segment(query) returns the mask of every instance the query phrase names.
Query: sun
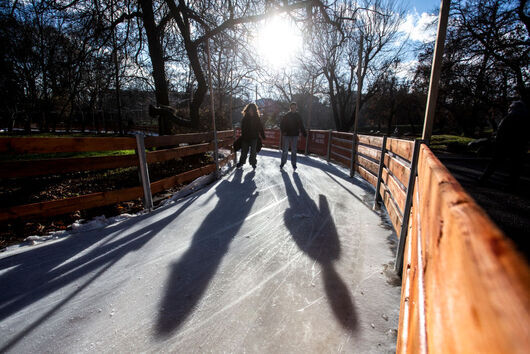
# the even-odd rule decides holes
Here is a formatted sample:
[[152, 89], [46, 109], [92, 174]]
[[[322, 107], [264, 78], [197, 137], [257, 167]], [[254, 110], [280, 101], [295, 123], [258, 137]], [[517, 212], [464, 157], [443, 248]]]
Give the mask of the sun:
[[302, 45], [302, 36], [298, 28], [287, 18], [276, 16], [264, 22], [258, 30], [255, 46], [257, 50], [257, 54], [269, 65], [275, 69], [282, 69], [292, 64], [297, 54], [301, 51]]

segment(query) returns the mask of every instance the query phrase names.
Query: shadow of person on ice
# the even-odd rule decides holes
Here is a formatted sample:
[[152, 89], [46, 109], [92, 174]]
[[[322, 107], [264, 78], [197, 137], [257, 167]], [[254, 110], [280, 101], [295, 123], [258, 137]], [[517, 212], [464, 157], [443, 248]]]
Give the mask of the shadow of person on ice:
[[242, 226], [252, 207], [258, 195], [254, 179], [255, 171], [246, 174], [242, 183], [242, 169], [237, 169], [234, 173], [232, 180], [223, 180], [215, 189], [218, 201], [215, 207], [204, 219], [201, 225], [194, 235], [190, 246], [184, 254], [173, 264], [167, 283], [164, 296], [160, 304], [157, 323], [155, 328], [157, 336], [163, 338], [168, 336], [181, 326], [196, 307], [214, 276], [218, 267], [232, 240]]
[[357, 320], [354, 306], [348, 288], [335, 269], [334, 262], [340, 258], [341, 247], [334, 221], [330, 211], [327, 199], [324, 195], [319, 195], [319, 205], [317, 205], [306, 192], [298, 174], [294, 173], [293, 178], [298, 194], [296, 191], [288, 174], [282, 171], [282, 176], [285, 186], [289, 204], [284, 214], [284, 222], [300, 250], [319, 263], [322, 269], [325, 291], [334, 315], [343, 327], [351, 331], [355, 330], [357, 326]]

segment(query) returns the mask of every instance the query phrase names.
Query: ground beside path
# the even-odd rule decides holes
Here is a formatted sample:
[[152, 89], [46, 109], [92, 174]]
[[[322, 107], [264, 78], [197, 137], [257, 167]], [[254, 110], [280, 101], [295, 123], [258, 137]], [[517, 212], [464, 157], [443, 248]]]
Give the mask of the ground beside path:
[[371, 210], [373, 190], [360, 180], [349, 178], [347, 171], [317, 158], [299, 157], [298, 173], [294, 173], [289, 163], [280, 173], [278, 151], [263, 150], [258, 157], [258, 166], [255, 172], [249, 166], [233, 171], [212, 185], [174, 204], [124, 222], [36, 247], [22, 253], [0, 257], [0, 352], [201, 352], [320, 353], [324, 352], [377, 353], [394, 352], [399, 311], [400, 283], [392, 272], [395, 249], [395, 236], [381, 216]]

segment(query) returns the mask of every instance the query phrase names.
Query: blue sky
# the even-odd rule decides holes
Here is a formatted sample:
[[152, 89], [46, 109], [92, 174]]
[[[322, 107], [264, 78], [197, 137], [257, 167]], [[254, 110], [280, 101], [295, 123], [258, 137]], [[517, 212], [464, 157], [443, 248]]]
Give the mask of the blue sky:
[[408, 0], [408, 7], [406, 1], [405, 4], [408, 9], [408, 11], [413, 12], [415, 8], [417, 12], [421, 14], [423, 12], [430, 12], [434, 9], [439, 7], [441, 0]]

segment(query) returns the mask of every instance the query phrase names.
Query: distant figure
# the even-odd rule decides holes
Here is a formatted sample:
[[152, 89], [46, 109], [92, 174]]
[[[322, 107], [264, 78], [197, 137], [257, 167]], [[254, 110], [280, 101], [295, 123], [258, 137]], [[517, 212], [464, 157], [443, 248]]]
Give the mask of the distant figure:
[[517, 183], [524, 166], [524, 160], [527, 150], [528, 136], [529, 114], [526, 106], [523, 101], [515, 101], [510, 105], [507, 116], [500, 122], [497, 132], [495, 142], [495, 149], [493, 158], [479, 180], [481, 184], [486, 182], [504, 160], [510, 160], [510, 185], [513, 189]]
[[280, 168], [282, 170], [288, 158], [289, 145], [291, 148], [291, 163], [294, 171], [297, 167], [296, 163], [297, 157], [297, 145], [299, 133], [302, 132], [303, 136], [307, 136], [301, 117], [297, 111], [297, 104], [294, 102], [290, 104], [290, 110], [282, 119], [280, 123], [280, 128], [282, 136], [282, 152]]
[[249, 162], [255, 170], [257, 162], [256, 155], [259, 136], [265, 139], [264, 129], [260, 117], [260, 113], [256, 104], [251, 103], [246, 106], [242, 112], [243, 116], [241, 123], [241, 154], [237, 169], [243, 166], [246, 162], [249, 149], [250, 147], [250, 157]]

